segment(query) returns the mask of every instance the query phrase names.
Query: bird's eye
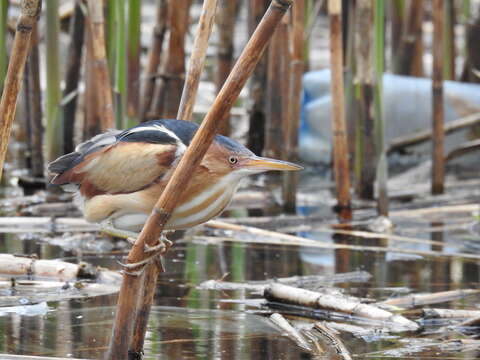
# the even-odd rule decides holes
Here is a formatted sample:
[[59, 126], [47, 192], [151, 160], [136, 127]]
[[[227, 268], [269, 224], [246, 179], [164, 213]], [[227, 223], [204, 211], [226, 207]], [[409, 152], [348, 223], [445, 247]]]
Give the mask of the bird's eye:
[[236, 164], [238, 162], [238, 158], [235, 156], [230, 156], [228, 160], [230, 164]]

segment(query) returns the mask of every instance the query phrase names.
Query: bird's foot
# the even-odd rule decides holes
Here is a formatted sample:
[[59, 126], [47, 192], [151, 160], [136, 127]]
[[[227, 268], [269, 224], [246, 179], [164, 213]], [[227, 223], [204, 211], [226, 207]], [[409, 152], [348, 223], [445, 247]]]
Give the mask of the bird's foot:
[[[173, 243], [169, 240], [162, 234], [158, 244], [153, 246], [150, 246], [146, 244], [144, 246], [144, 253], [150, 253], [151, 255], [141, 261], [134, 263], [127, 263], [129, 264], [119, 263], [125, 269], [121, 272], [134, 276], [138, 276], [142, 275], [147, 265], [153, 262], [158, 266], [161, 272], [165, 272], [165, 269], [162, 256], [168, 252]], [[131, 245], [135, 244], [136, 239], [128, 236], [127, 240]], [[135, 269], [140, 267], [140, 269], [133, 271]]]

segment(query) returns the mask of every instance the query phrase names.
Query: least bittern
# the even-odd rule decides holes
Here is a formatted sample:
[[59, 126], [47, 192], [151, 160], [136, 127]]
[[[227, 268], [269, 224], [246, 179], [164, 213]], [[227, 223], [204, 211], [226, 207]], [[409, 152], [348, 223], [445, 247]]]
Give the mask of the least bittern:
[[[50, 182], [62, 186], [65, 190], [77, 192], [76, 201], [82, 210], [87, 221], [100, 223], [103, 230], [114, 235], [125, 237], [135, 237], [142, 228], [198, 127], [195, 123], [178, 120], [153, 120], [123, 131], [114, 130], [98, 135], [76, 147], [75, 151], [61, 157], [49, 164], [48, 170], [56, 176]], [[229, 203], [241, 179], [249, 175], [271, 170], [298, 170], [303, 167], [284, 161], [258, 157], [242, 145], [228, 137], [217, 135], [200, 164], [192, 174], [188, 187], [183, 192], [177, 206], [165, 226], [165, 230], [185, 229], [204, 222], [220, 214]]]

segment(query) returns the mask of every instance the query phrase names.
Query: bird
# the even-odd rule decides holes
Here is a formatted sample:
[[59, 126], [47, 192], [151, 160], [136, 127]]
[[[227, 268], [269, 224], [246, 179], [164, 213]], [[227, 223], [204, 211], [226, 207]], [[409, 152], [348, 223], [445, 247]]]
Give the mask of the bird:
[[[75, 192], [75, 202], [83, 212], [85, 218], [88, 222], [99, 223], [102, 230], [113, 235], [128, 238], [135, 238], [142, 229], [155, 204], [161, 195], [186, 149], [198, 129], [198, 125], [194, 122], [172, 119], [162, 119], [145, 122], [125, 130], [111, 130], [95, 136], [91, 139], [78, 145], [73, 152], [60, 157], [48, 165], [48, 170], [53, 176], [50, 183], [69, 192]], [[176, 207], [165, 225], [164, 231], [186, 229], [205, 222], [221, 213], [229, 204], [241, 180], [247, 176], [271, 170], [290, 171], [302, 170], [302, 166], [289, 162], [257, 156], [243, 145], [226, 136], [216, 135], [198, 167], [191, 173], [189, 183], [183, 191]]]

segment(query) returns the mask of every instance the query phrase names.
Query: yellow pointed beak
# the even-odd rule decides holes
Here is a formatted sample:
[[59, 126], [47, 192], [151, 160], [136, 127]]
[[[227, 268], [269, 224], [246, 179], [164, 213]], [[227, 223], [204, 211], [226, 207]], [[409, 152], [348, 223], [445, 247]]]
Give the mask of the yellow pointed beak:
[[256, 171], [267, 171], [271, 170], [290, 171], [296, 171], [304, 169], [299, 165], [285, 161], [268, 158], [259, 157], [255, 156], [256, 157], [251, 157], [246, 160], [243, 167]]

